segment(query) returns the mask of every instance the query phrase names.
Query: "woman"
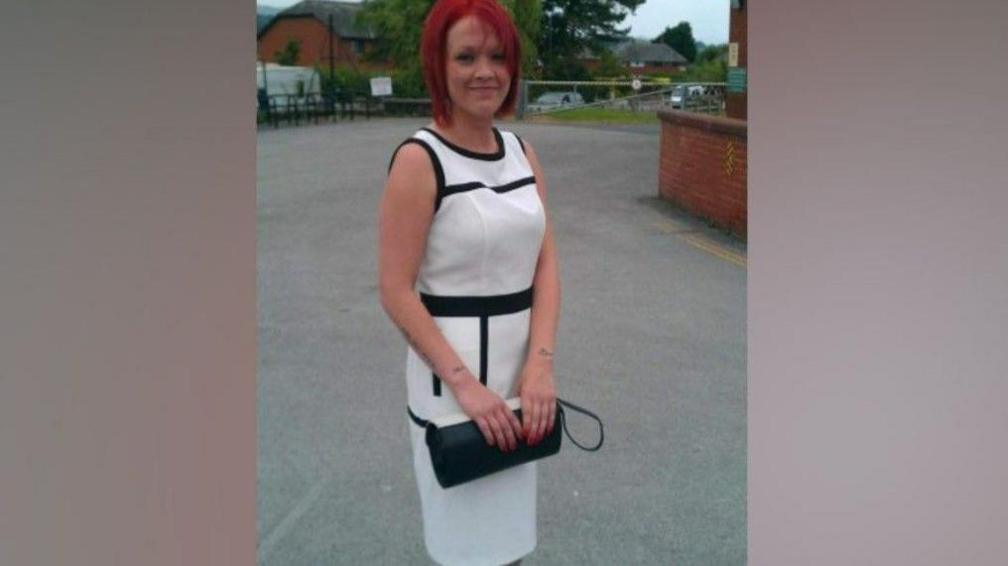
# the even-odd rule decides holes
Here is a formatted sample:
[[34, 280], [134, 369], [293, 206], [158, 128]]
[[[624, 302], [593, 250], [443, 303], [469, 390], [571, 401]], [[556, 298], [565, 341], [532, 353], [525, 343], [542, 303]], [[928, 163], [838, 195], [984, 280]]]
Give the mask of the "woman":
[[[517, 31], [507, 12], [493, 0], [439, 0], [426, 19], [421, 46], [425, 81], [431, 94], [434, 122], [400, 145], [394, 153], [379, 212], [380, 250], [380, 290], [383, 307], [408, 341], [407, 368], [408, 411], [415, 472], [423, 514], [424, 538], [429, 555], [438, 563], [467, 565], [516, 563], [536, 545], [536, 464], [532, 462], [445, 490], [436, 483], [423, 434], [425, 420], [462, 411], [477, 424], [489, 444], [507, 452], [521, 442], [537, 444], [551, 431], [556, 411], [552, 361], [560, 298], [557, 262], [549, 220], [545, 210], [545, 185], [534, 149], [512, 133], [495, 129], [494, 118], [513, 112], [518, 86], [520, 51]], [[506, 407], [505, 398], [521, 397], [522, 422]]]

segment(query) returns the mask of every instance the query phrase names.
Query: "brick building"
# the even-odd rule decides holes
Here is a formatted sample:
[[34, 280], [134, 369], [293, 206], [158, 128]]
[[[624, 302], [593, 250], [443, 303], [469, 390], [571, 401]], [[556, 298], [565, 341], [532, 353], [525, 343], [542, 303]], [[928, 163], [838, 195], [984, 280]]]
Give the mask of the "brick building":
[[[666, 44], [637, 39], [630, 39], [619, 43], [611, 45], [609, 49], [620, 63], [627, 75], [672, 75], [685, 69], [689, 63], [684, 57]], [[586, 50], [580, 59], [588, 69], [594, 71], [600, 63], [599, 56]]]
[[[305, 0], [280, 12], [262, 29], [257, 33], [257, 57], [259, 61], [276, 62], [278, 55], [291, 40], [299, 43], [299, 53], [295, 65], [306, 67], [320, 66], [328, 68], [331, 41], [334, 67], [360, 68], [369, 66], [362, 61], [362, 56], [375, 44], [376, 36], [373, 31], [356, 23], [356, 16], [363, 4], [358, 3], [318, 0]], [[330, 37], [329, 26], [331, 16], [333, 32]]]

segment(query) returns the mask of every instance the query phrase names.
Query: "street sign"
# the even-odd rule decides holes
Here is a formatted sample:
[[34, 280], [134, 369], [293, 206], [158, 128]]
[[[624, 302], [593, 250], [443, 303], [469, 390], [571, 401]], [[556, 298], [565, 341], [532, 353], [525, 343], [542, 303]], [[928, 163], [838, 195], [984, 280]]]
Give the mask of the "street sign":
[[642, 83], [640, 79], [639, 79], [634, 78], [631, 84], [631, 85], [634, 91], [638, 91], [642, 88]]
[[747, 84], [746, 68], [733, 67], [735, 68], [727, 68], [727, 92], [732, 93], [742, 93], [746, 92], [746, 82]]
[[728, 67], [738, 67], [738, 63], [739, 45], [737, 42], [730, 42], [728, 46]]
[[370, 79], [371, 92], [372, 96], [388, 96], [392, 95], [392, 86], [391, 77], [374, 77]]

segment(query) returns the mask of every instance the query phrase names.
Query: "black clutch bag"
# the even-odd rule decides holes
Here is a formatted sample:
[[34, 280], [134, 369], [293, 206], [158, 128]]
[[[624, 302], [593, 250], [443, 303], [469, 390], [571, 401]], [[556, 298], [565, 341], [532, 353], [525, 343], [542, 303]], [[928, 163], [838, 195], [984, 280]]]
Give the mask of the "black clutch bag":
[[[448, 488], [486, 476], [502, 470], [556, 454], [561, 448], [561, 431], [566, 434], [576, 446], [587, 451], [597, 451], [602, 445], [604, 438], [602, 422], [594, 413], [558, 398], [555, 422], [551, 433], [534, 446], [529, 446], [519, 439], [516, 450], [504, 452], [497, 447], [488, 445], [477, 425], [464, 414], [451, 415], [434, 419], [426, 423], [425, 438], [430, 454], [436, 478], [442, 488]], [[564, 407], [586, 414], [598, 422], [599, 430], [599, 441], [594, 447], [586, 447], [576, 442], [567, 430]], [[521, 417], [520, 400], [516, 398], [506, 401], [520, 421]]]

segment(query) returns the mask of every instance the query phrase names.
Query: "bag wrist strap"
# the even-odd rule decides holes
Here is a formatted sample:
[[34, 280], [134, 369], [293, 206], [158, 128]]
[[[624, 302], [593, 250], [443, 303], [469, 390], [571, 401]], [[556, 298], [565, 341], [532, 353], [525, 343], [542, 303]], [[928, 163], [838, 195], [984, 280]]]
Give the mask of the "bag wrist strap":
[[[559, 408], [562, 426], [564, 432], [573, 444], [579, 448], [586, 451], [596, 451], [600, 449], [604, 441], [604, 432], [602, 422], [598, 416], [592, 412], [586, 409], [573, 404], [557, 397], [556, 400], [560, 406]], [[587, 447], [577, 442], [567, 429], [566, 418], [564, 407], [584, 414], [594, 419], [598, 423], [599, 433], [599, 439], [597, 444], [593, 447]]]

